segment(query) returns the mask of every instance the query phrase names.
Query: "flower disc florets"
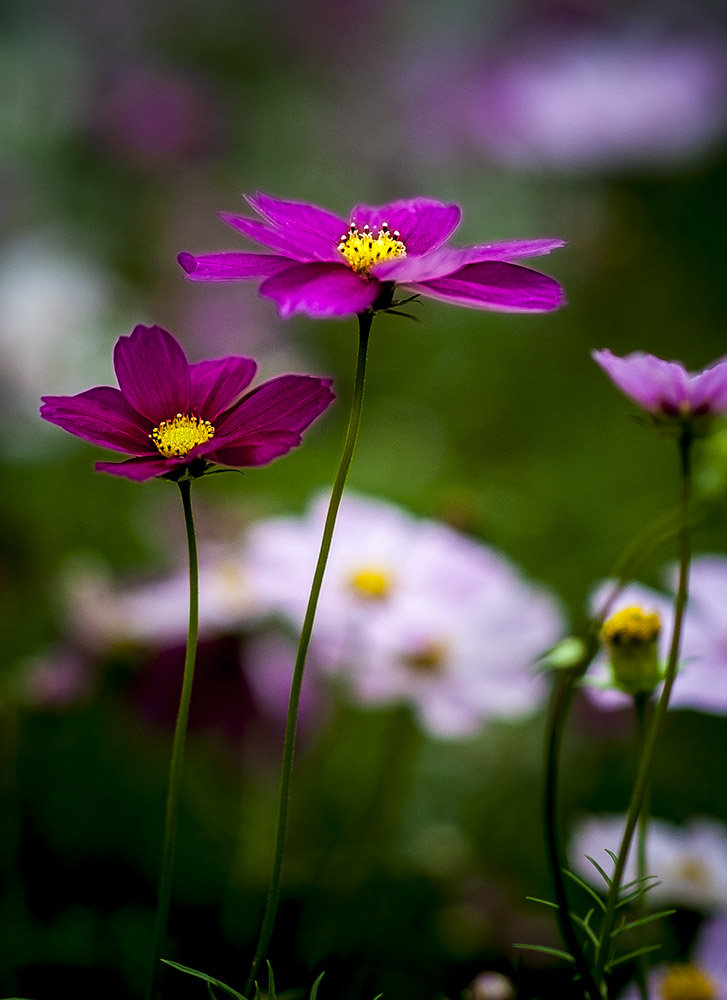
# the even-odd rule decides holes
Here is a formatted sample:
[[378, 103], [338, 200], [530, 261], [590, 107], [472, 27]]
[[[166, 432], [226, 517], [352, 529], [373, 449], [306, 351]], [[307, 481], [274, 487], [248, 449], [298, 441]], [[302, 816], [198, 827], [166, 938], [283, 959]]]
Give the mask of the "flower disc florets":
[[664, 1000], [716, 1000], [718, 993], [717, 985], [711, 977], [706, 975], [698, 966], [691, 964], [674, 964], [668, 968], [661, 985], [661, 994]]
[[353, 220], [348, 232], [343, 235], [337, 249], [341, 252], [352, 270], [361, 275], [368, 275], [372, 266], [406, 256], [406, 248], [400, 237], [399, 231], [390, 232], [388, 222], [382, 222], [376, 236], [367, 224], [360, 231]]
[[215, 428], [208, 420], [203, 420], [196, 416], [177, 413], [173, 419], [164, 420], [151, 432], [150, 436], [159, 452], [167, 458], [184, 456], [196, 446], [209, 440], [214, 436]]

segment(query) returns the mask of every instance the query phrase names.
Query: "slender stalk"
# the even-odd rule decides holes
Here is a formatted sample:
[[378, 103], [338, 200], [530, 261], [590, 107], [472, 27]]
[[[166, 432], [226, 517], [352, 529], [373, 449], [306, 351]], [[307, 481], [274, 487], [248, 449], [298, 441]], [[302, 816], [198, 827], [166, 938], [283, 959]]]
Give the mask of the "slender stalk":
[[157, 907], [152, 938], [152, 961], [148, 993], [149, 1000], [157, 994], [160, 970], [159, 962], [170, 906], [178, 808], [181, 788], [182, 767], [194, 672], [198, 634], [199, 594], [197, 545], [191, 505], [191, 479], [183, 479], [178, 482], [183, 504], [189, 555], [189, 621], [182, 687], [173, 741], [167, 789], [165, 829], [161, 869], [158, 888]]
[[662, 693], [654, 709], [645, 739], [630, 800], [624, 832], [614, 868], [611, 885], [607, 895], [599, 943], [595, 973], [596, 980], [600, 982], [609, 959], [611, 937], [620, 887], [627, 858], [637, 823], [646, 797], [651, 769], [656, 747], [665, 719], [672, 687], [676, 676], [683, 618], [688, 594], [688, 583], [691, 554], [690, 523], [691, 509], [691, 449], [694, 439], [689, 431], [685, 429], [679, 441], [679, 451], [682, 486], [681, 495], [681, 522], [678, 590], [675, 601], [675, 618]]
[[268, 949], [274, 925], [279, 898], [286, 833], [299, 701], [306, 659], [321, 587], [332, 540], [337, 515], [358, 436], [363, 402], [369, 338], [373, 316], [372, 312], [358, 314], [359, 328], [359, 343], [354, 390], [347, 432], [327, 511], [320, 548], [298, 646], [291, 687], [284, 740], [279, 791], [276, 841], [271, 878], [257, 946], [244, 992], [247, 998], [252, 994], [258, 969]]
[[557, 904], [557, 919], [563, 942], [574, 959], [585, 997], [591, 1000], [599, 1000], [601, 994], [582, 949], [571, 918], [563, 872], [566, 866], [560, 826], [558, 822], [558, 808], [557, 793], [563, 732], [576, 682], [583, 672], [577, 666], [564, 675], [557, 675], [551, 698], [546, 741], [546, 766], [544, 812], [544, 825], [547, 851]]
[[[649, 819], [649, 794], [647, 788], [639, 815], [637, 833], [637, 876], [640, 890], [637, 902], [639, 916], [644, 917], [647, 913], [646, 894], [644, 890], [644, 881], [647, 875], [647, 839]], [[646, 693], [640, 692], [634, 695], [635, 729], [637, 759], [641, 759], [648, 725], [648, 717], [649, 699]], [[648, 956], [642, 953], [637, 960], [637, 982], [641, 1000], [648, 1000]]]

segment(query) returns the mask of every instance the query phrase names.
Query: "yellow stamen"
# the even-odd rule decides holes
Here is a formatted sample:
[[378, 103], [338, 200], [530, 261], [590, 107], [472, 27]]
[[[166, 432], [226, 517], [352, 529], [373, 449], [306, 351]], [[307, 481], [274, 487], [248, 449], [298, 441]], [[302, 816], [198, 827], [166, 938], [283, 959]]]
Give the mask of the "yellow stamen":
[[651, 641], [658, 637], [661, 627], [660, 616], [656, 612], [648, 613], [636, 606], [630, 606], [616, 613], [603, 624], [602, 631], [602, 638], [607, 644], [629, 645], [637, 645]]
[[390, 232], [387, 222], [382, 222], [376, 235], [370, 230], [368, 224], [359, 230], [353, 221], [348, 232], [342, 236], [337, 248], [353, 271], [366, 276], [374, 265], [397, 259], [406, 256], [406, 247], [400, 239], [398, 231]]
[[660, 991], [662, 1000], [716, 1000], [718, 992], [716, 983], [697, 966], [690, 964], [676, 964], [670, 966], [662, 982]]
[[388, 596], [391, 588], [391, 577], [387, 572], [371, 567], [365, 567], [351, 575], [350, 580], [351, 587], [362, 596], [372, 599], [382, 599]]
[[192, 415], [177, 413], [174, 418], [163, 421], [151, 432], [150, 436], [159, 452], [165, 457], [181, 457], [185, 455], [196, 446], [209, 440], [214, 436], [215, 428], [210, 422]]

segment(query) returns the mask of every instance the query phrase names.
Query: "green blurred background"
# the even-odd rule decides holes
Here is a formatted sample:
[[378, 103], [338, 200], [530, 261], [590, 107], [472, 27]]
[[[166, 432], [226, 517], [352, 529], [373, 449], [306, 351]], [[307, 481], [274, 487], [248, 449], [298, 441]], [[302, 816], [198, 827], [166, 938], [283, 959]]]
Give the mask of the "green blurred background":
[[[563, 236], [568, 247], [534, 263], [564, 283], [570, 305], [551, 316], [497, 315], [424, 302], [417, 324], [385, 315], [375, 321], [363, 428], [350, 480], [352, 487], [442, 519], [498, 548], [561, 596], [577, 624], [593, 582], [605, 576], [632, 537], [675, 502], [678, 470], [673, 445], [648, 433], [589, 357], [590, 349], [647, 350], [698, 367], [725, 353], [727, 320], [724, 244], [727, 26], [720, 3], [629, 5], [596, 0], [500, 4], [315, 0], [91, 3], [87, 0], [0, 2], [0, 551], [2, 839], [2, 995], [135, 998], [143, 988], [158, 863], [171, 728], [142, 716], [130, 692], [149, 651], [127, 648], [94, 664], [94, 689], [78, 698], [32, 696], [24, 679], [38, 660], [75, 656], [63, 589], [69, 566], [79, 559], [102, 561], [118, 582], [148, 579], [184, 565], [183, 525], [175, 490], [161, 481], [142, 487], [91, 471], [98, 452], [37, 418], [38, 397], [111, 382], [110, 347], [139, 321], [172, 330], [194, 359], [232, 352], [257, 356], [263, 377], [298, 370], [334, 376], [338, 403], [309, 433], [304, 447], [269, 468], [206, 479], [195, 489], [200, 521], [213, 535], [257, 517], [303, 509], [311, 493], [331, 482], [345, 427], [357, 346], [354, 322], [281, 321], [251, 285], [196, 286], [184, 280], [175, 253], [243, 248], [215, 212], [242, 211], [244, 190], [312, 201], [346, 215], [351, 204], [425, 195], [462, 204], [461, 244], [534, 236]], [[524, 896], [549, 893], [539, 829], [542, 719], [489, 726], [480, 737], [450, 744], [427, 740], [403, 711], [361, 712], [342, 703], [307, 736], [299, 754], [283, 903], [272, 955], [280, 987], [304, 986], [326, 969], [322, 996], [457, 997], [482, 968], [522, 976], [523, 997], [561, 990], [558, 968], [512, 950], [516, 939], [557, 944], [553, 926]], [[168, 955], [241, 988], [267, 886], [281, 727], [257, 725], [225, 738], [212, 716], [190, 734]], [[655, 781], [655, 812], [676, 820], [701, 812], [725, 819], [725, 719], [680, 712], [670, 722]], [[564, 795], [567, 810], [622, 810], [630, 787], [629, 720], [597, 725], [582, 709], [568, 746]], [[698, 551], [724, 551], [727, 446], [700, 451], [698, 477], [707, 508], [695, 538]], [[642, 567], [640, 578], [654, 585], [674, 552], [667, 545]], [[202, 996], [203, 984], [169, 973], [168, 996]]]

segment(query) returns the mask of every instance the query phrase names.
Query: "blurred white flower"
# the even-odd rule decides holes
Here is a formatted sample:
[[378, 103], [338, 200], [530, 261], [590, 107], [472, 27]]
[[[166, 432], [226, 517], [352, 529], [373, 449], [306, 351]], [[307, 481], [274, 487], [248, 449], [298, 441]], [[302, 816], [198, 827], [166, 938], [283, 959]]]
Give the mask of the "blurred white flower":
[[[682, 826], [660, 819], [651, 819], [648, 826], [646, 873], [658, 877], [660, 883], [646, 893], [647, 903], [654, 908], [664, 905], [673, 905], [699, 910], [716, 910], [724, 907], [727, 896], [727, 825], [710, 818], [698, 817]], [[613, 866], [607, 850], [618, 853], [625, 822], [625, 816], [601, 816], [587, 818], [576, 827], [570, 846], [570, 857], [574, 870], [598, 890], [605, 890], [604, 881], [586, 857], [591, 857], [610, 875]], [[636, 878], [635, 849], [632, 844], [622, 882], [627, 883]]]
[[[563, 618], [557, 601], [542, 588], [526, 581], [502, 555], [440, 523], [413, 517], [393, 504], [348, 493], [342, 502], [318, 609], [312, 647], [322, 667], [330, 673], [344, 675], [355, 698], [366, 704], [410, 702], [423, 726], [437, 736], [452, 737], [476, 731], [486, 718], [520, 716], [533, 710], [543, 699], [546, 683], [533, 666], [533, 660], [563, 632]], [[320, 542], [328, 497], [319, 497], [305, 518], [282, 517], [260, 522], [249, 530], [246, 564], [259, 604], [287, 619], [297, 630], [302, 622]]]
[[77, 392], [96, 382], [107, 382], [108, 357], [112, 341], [122, 326], [118, 302], [119, 288], [113, 276], [90, 258], [75, 252], [67, 233], [38, 232], [22, 235], [0, 247], [0, 405], [5, 413], [23, 421], [22, 433], [16, 434], [11, 422], [11, 431], [5, 435], [8, 445], [22, 452], [24, 446], [32, 451], [35, 441], [28, 446], [28, 434], [34, 429], [42, 435], [44, 426], [37, 416], [40, 396], [47, 393], [66, 394]]
[[[655, 1000], [674, 1000], [679, 997], [691, 1000], [727, 1000], [727, 913], [706, 919], [700, 927], [691, 950], [688, 962], [662, 963], [651, 970], [648, 979], [649, 995]], [[641, 994], [637, 985], [633, 983], [621, 996], [621, 1000], [639, 1000]]]
[[[64, 581], [65, 599], [71, 634], [78, 644], [91, 651], [100, 652], [119, 645], [136, 645], [168, 647], [185, 642], [187, 632], [189, 607], [189, 576], [186, 567], [167, 577], [124, 586], [115, 582], [109, 570], [98, 564], [79, 559], [68, 568]], [[255, 619], [256, 607], [241, 559], [233, 546], [207, 545], [200, 548], [199, 584], [199, 634], [202, 639], [239, 631]]]

